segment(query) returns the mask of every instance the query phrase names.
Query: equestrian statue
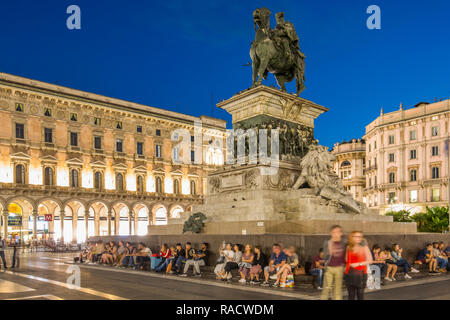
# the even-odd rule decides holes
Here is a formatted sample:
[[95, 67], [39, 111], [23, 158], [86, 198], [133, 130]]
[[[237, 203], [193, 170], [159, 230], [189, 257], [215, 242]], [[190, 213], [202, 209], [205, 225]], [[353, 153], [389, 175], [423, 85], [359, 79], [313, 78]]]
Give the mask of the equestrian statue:
[[276, 13], [276, 20], [277, 24], [275, 29], [271, 29], [270, 22], [270, 17], [271, 13], [266, 7], [253, 11], [253, 17], [255, 28], [255, 39], [252, 43], [250, 51], [250, 55], [252, 60], [253, 76], [253, 86], [261, 85], [263, 77], [265, 80], [269, 71], [274, 75], [281, 90], [286, 92], [285, 83], [296, 79], [296, 93], [298, 97], [305, 88], [304, 83], [305, 78], [304, 74], [305, 66], [304, 60], [305, 56], [300, 50], [298, 36], [292, 23], [285, 21], [283, 12]]

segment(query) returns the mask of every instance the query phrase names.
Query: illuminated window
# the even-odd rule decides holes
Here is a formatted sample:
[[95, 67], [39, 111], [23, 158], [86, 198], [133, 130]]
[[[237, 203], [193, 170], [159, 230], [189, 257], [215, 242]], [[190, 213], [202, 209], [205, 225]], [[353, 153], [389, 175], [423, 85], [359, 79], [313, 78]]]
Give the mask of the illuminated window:
[[410, 202], [417, 202], [418, 200], [418, 191], [416, 190], [410, 190], [409, 193], [409, 198]]
[[440, 201], [440, 189], [432, 189], [432, 201]]

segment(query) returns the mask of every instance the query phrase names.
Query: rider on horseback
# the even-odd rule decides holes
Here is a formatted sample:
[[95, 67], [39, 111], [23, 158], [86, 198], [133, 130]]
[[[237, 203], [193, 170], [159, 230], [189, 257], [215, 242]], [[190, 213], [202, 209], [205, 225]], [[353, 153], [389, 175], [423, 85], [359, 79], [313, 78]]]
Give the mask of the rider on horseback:
[[306, 56], [300, 51], [299, 42], [299, 38], [292, 23], [284, 21], [284, 12], [279, 12], [275, 14], [277, 24], [274, 30], [272, 30], [272, 38], [278, 46], [282, 49], [292, 62], [296, 64], [297, 66], [301, 66], [301, 62]]

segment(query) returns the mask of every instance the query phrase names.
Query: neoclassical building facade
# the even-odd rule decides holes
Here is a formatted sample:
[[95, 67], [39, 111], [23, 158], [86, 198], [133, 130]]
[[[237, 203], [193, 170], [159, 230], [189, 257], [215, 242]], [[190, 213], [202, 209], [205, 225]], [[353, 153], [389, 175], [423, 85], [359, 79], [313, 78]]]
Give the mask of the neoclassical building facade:
[[389, 211], [408, 210], [415, 212], [423, 211], [425, 206], [438, 206], [449, 205], [449, 149], [448, 145], [450, 112], [450, 99], [437, 102], [431, 103], [419, 103], [412, 108], [404, 109], [401, 104], [399, 110], [388, 113], [383, 113], [367, 126], [364, 138], [366, 142], [366, 182], [365, 197], [370, 208], [379, 208], [381, 213]]
[[365, 173], [366, 165], [365, 160], [366, 154], [365, 142], [361, 139], [352, 139], [352, 140], [334, 144], [333, 148], [331, 152], [336, 158], [334, 165], [334, 169], [336, 173], [341, 179], [346, 190], [358, 201], [363, 202], [364, 200], [363, 195], [366, 183]]
[[[35, 237], [59, 239], [66, 242], [81, 242], [91, 235], [145, 235], [149, 224], [166, 224], [171, 219], [177, 219], [182, 212], [191, 210], [193, 205], [201, 204], [206, 190], [206, 178], [209, 172], [223, 164], [226, 121], [204, 116], [196, 117], [90, 93], [7, 74], [0, 73], [0, 204], [3, 237], [20, 237], [25, 240]], [[180, 148], [180, 141], [186, 143]]]

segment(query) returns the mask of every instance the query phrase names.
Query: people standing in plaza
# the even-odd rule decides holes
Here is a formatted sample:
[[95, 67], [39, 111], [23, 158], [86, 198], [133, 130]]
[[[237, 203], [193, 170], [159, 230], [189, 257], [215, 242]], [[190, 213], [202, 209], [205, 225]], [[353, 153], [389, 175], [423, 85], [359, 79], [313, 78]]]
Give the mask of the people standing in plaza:
[[363, 300], [364, 298], [364, 291], [367, 281], [367, 266], [373, 262], [370, 250], [366, 242], [363, 238], [362, 232], [358, 231], [353, 231], [349, 236], [349, 241], [346, 250], [345, 282], [348, 292], [348, 300], [356, 300], [354, 299]]
[[5, 269], [7, 269], [7, 265], [5, 256], [5, 252], [4, 251], [6, 247], [6, 243], [4, 239], [1, 238], [1, 235], [0, 238], [0, 256], [2, 260], [4, 268]]
[[394, 244], [393, 247], [391, 254], [392, 259], [397, 266], [399, 267], [403, 267], [404, 268], [405, 276], [404, 274], [405, 279], [409, 279], [413, 278], [407, 273], [410, 271], [414, 273], [418, 273], [419, 271], [411, 266], [411, 264], [405, 259], [402, 256], [403, 249], [398, 245], [400, 244]]
[[328, 300], [331, 288], [334, 286], [333, 300], [342, 300], [342, 284], [345, 262], [345, 245], [342, 236], [342, 229], [339, 225], [335, 225], [330, 228], [330, 239], [324, 242], [323, 248], [324, 252], [325, 267], [323, 289], [321, 297], [322, 300]]

